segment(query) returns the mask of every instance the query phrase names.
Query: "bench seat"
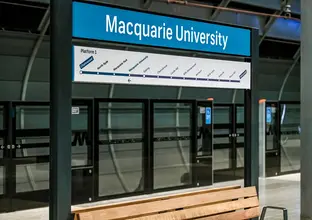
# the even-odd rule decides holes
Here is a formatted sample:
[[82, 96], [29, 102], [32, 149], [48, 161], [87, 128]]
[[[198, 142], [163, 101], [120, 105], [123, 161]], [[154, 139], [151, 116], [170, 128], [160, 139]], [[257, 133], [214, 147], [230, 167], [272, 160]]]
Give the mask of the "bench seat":
[[234, 220], [248, 219], [260, 216], [260, 212], [259, 201], [257, 196], [256, 187], [250, 187], [242, 188], [239, 186], [233, 186], [231, 187], [227, 187], [203, 190], [153, 198], [138, 200], [110, 205], [106, 205], [75, 210], [73, 212], [75, 220], [115, 220], [124, 219], [147, 220], [167, 220], [190, 219], [221, 220], [236, 219]]

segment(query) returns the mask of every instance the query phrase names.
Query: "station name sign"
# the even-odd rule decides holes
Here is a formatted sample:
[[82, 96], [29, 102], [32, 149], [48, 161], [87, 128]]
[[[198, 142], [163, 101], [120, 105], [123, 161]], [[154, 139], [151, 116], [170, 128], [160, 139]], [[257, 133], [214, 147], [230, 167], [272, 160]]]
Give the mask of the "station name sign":
[[179, 18], [129, 10], [122, 9], [110, 6], [93, 4], [78, 2], [73, 2], [73, 37], [77, 38], [90, 39], [104, 41], [160, 47], [216, 53], [245, 56], [250, 56], [251, 38], [251, 33], [249, 29], [240, 28], [229, 26]]

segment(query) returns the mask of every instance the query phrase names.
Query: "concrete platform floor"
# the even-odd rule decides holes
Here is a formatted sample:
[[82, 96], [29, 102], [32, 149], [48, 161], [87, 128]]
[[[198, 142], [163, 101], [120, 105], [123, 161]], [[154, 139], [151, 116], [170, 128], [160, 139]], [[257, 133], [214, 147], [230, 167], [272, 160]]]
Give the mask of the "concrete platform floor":
[[[284, 207], [288, 209], [289, 213], [289, 220], [300, 220], [300, 174], [291, 174], [293, 175], [288, 175], [263, 179], [260, 179], [260, 200], [261, 206], [268, 205]], [[48, 220], [48, 208], [41, 208], [37, 209], [15, 212], [11, 213], [0, 214], [0, 220]], [[130, 200], [136, 198], [127, 198], [82, 205], [77, 207], [86, 207], [94, 205], [98, 205], [102, 204], [113, 203]], [[267, 218], [265, 219], [276, 220], [282, 219], [282, 215], [281, 211], [271, 211], [271, 210], [267, 212]], [[243, 181], [232, 181], [230, 182], [220, 183], [213, 186], [214, 187], [243, 184]], [[156, 196], [170, 194], [175, 192], [165, 192], [167, 193], [160, 193], [153, 195]], [[185, 191], [191, 191], [195, 189], [189, 189], [187, 190], [180, 190], [176, 192]], [[141, 196], [137, 198], [145, 198], [149, 196]]]

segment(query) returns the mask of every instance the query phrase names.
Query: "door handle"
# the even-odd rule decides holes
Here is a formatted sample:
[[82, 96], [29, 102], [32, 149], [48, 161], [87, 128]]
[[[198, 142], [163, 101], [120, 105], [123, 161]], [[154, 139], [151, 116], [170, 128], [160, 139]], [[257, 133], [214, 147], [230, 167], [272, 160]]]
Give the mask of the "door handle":
[[15, 149], [15, 145], [7, 145], [7, 149], [10, 150], [11, 149]]
[[0, 148], [1, 150], [5, 150], [3, 149], [5, 148], [2, 144]]

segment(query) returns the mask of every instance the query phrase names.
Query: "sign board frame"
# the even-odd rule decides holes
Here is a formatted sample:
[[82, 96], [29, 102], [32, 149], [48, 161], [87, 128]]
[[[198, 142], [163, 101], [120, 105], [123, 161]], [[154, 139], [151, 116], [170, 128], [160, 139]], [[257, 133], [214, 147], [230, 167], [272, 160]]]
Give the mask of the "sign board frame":
[[[119, 43], [126, 44], [132, 44], [150, 47], [169, 48], [178, 50], [211, 53], [247, 57], [251, 57], [251, 28], [228, 24], [213, 22], [204, 20], [173, 15], [169, 15], [153, 12], [148, 12], [131, 8], [131, 9], [106, 3], [89, 3], [77, 0], [73, 2], [73, 37], [79, 39], [84, 39]], [[136, 34], [136, 29], [141, 29], [141, 34], [139, 38]], [[157, 34], [153, 38], [153, 26]], [[214, 47], [216, 45], [220, 46], [223, 48]], [[151, 21], [146, 25], [145, 21]], [[181, 34], [177, 31], [181, 28]], [[224, 44], [224, 48], [221, 44]]]

